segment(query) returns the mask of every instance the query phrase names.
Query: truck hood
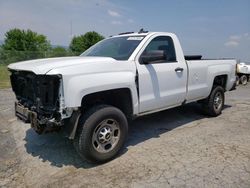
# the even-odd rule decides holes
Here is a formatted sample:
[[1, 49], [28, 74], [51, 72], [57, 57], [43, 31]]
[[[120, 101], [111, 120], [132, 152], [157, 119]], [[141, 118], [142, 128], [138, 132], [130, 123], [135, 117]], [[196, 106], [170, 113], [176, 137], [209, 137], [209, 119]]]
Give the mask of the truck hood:
[[64, 67], [73, 66], [81, 64], [103, 63], [113, 62], [117, 61], [115, 59], [107, 57], [62, 57], [60, 58], [54, 58], [42, 59], [25, 61], [11, 64], [7, 67], [10, 69], [24, 71], [28, 71], [32, 72], [36, 74], [45, 74], [50, 71], [54, 69], [56, 69]]

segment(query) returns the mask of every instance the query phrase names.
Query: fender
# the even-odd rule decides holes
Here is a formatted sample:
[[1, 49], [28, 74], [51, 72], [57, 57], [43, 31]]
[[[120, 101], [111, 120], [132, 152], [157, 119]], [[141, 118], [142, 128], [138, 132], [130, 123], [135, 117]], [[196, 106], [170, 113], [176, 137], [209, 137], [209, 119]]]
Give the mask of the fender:
[[217, 76], [226, 75], [227, 77], [225, 88], [226, 91], [229, 91], [233, 86], [235, 82], [236, 77], [235, 76], [235, 66], [234, 66], [230, 63], [223, 63], [219, 64], [219, 63], [215, 65], [209, 65], [207, 73], [211, 74], [208, 77], [208, 87], [210, 92], [207, 93], [209, 93], [211, 92], [213, 85], [214, 80]]
[[135, 75], [131, 72], [108, 72], [106, 73], [88, 74], [69, 77], [63, 78], [64, 88], [64, 92], [65, 106], [70, 108], [73, 107], [80, 107], [81, 105], [82, 98], [87, 95], [93, 93], [110, 90], [114, 89], [127, 88], [130, 90], [132, 98], [133, 109], [134, 113], [138, 113], [138, 102], [137, 89], [135, 83]]

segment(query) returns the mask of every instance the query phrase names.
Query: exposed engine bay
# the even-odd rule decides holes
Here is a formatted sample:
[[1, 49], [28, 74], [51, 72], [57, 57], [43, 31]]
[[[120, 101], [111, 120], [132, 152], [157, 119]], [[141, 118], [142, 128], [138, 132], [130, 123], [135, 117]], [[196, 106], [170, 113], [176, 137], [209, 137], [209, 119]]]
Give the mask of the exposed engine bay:
[[32, 128], [34, 128], [36, 132], [40, 134], [44, 132], [50, 131], [50, 129], [55, 129], [60, 127], [61, 123], [60, 102], [60, 98], [59, 94], [61, 78], [60, 75], [37, 75], [31, 72], [25, 71], [18, 71], [10, 70], [12, 74], [10, 75], [11, 80], [11, 84], [17, 100], [15, 104], [16, 116], [21, 119], [27, 123], [31, 123]]

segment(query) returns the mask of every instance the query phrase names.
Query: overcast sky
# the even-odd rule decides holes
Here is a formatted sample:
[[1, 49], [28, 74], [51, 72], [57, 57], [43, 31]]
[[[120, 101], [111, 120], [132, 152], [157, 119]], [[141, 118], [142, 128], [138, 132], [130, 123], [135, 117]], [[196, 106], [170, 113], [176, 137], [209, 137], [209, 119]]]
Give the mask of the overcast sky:
[[250, 0], [159, 0], [155, 1], [149, 0], [85, 0], [0, 0], [0, 40], [4, 40], [4, 33], [12, 28], [30, 29], [39, 33], [46, 35], [52, 44], [68, 46], [71, 38], [71, 30], [70, 23], [72, 23], [72, 34], [75, 35], [83, 34], [88, 31], [96, 31], [107, 37], [121, 32], [130, 31], [138, 31], [142, 26], [145, 30], [154, 31], [164, 31], [177, 33], [186, 54], [202, 54], [207, 58], [232, 57], [250, 62]]

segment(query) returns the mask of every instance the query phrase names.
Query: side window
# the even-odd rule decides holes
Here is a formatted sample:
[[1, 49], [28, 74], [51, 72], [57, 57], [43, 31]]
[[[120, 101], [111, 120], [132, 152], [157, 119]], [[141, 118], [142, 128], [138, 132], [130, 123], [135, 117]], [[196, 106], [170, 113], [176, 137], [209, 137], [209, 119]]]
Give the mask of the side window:
[[166, 61], [169, 62], [174, 62], [176, 61], [176, 57], [175, 50], [172, 38], [168, 36], [157, 36], [159, 37], [155, 37], [148, 45], [144, 51], [143, 54], [147, 54], [153, 51], [164, 51], [164, 56], [166, 57]]

